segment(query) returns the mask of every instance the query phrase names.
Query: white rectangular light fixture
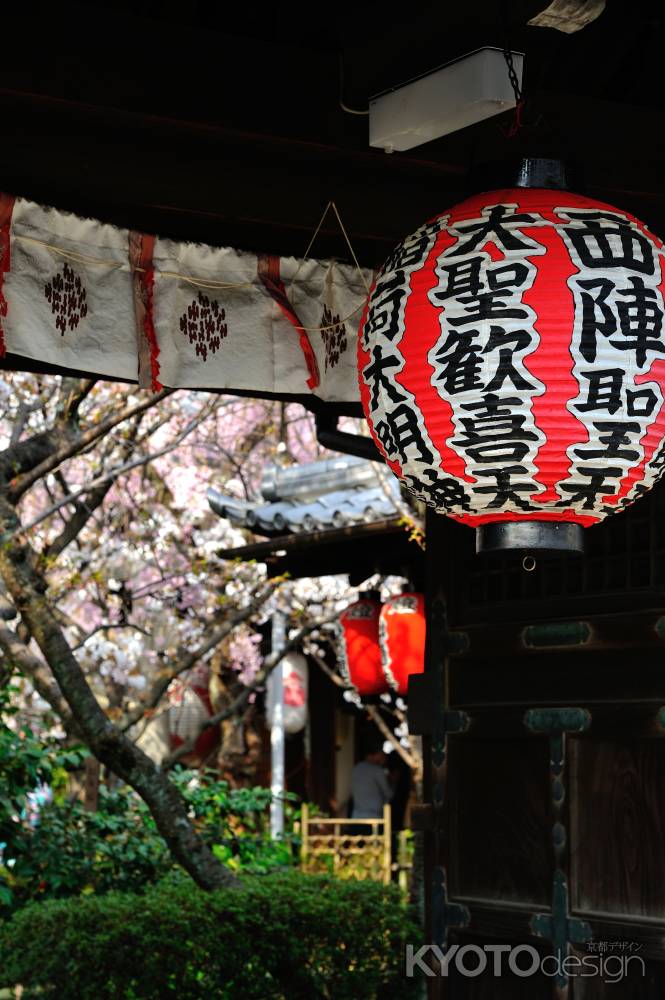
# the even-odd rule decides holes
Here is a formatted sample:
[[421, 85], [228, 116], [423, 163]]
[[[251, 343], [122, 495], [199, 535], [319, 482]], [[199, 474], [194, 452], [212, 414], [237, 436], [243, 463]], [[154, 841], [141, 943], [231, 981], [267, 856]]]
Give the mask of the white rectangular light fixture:
[[[463, 128], [514, 107], [516, 103], [505, 57], [502, 49], [487, 47], [477, 50], [423, 76], [371, 98], [369, 104], [369, 118], [370, 146], [382, 148], [388, 152], [407, 150]], [[513, 64], [521, 88], [524, 55], [512, 51]]]

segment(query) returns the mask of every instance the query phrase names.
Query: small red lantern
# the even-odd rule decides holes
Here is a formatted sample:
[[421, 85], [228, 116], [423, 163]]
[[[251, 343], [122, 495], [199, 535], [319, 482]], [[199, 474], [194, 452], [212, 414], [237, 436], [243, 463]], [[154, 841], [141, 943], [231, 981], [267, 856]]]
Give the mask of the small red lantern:
[[[168, 729], [171, 749], [175, 750], [185, 744], [201, 730], [201, 726], [214, 714], [209, 692], [209, 672], [207, 666], [192, 671], [186, 682], [178, 678], [171, 683], [169, 690]], [[218, 726], [211, 726], [203, 730], [189, 753], [182, 758], [182, 763], [192, 767], [201, 765], [212, 755], [218, 744], [220, 736]]]
[[389, 687], [383, 670], [379, 636], [379, 620], [381, 609], [381, 603], [378, 594], [374, 592], [369, 592], [357, 601], [347, 607], [339, 616], [339, 659], [342, 672], [346, 679], [356, 690], [361, 697], [375, 696], [389, 691]]
[[425, 618], [424, 595], [416, 593], [406, 593], [390, 598], [384, 603], [380, 613], [379, 632], [383, 669], [389, 684], [402, 697], [407, 694], [409, 675], [423, 673], [424, 667], [425, 643]]
[[362, 403], [374, 440], [390, 466], [412, 493], [442, 513], [477, 529], [478, 551], [500, 548], [583, 549], [582, 530], [633, 502], [657, 481], [665, 467], [665, 255], [662, 242], [631, 214], [593, 199], [557, 189], [514, 187], [473, 196], [423, 226], [396, 248], [378, 275], [361, 324], [358, 355]]

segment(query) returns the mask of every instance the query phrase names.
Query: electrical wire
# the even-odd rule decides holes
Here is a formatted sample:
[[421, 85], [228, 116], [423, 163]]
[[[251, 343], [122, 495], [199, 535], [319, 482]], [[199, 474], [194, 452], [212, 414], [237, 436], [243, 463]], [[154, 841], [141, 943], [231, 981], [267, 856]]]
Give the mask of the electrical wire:
[[340, 50], [338, 54], [339, 60], [339, 106], [346, 113], [358, 116], [369, 116], [369, 107], [367, 110], [355, 109], [348, 106], [344, 100], [344, 64], [342, 51]]

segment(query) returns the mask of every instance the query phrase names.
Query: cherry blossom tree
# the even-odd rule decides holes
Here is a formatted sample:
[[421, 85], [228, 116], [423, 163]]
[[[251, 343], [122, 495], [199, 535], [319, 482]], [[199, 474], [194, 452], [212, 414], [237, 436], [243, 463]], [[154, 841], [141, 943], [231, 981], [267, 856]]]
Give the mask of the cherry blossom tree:
[[[6, 683], [11, 668], [17, 672], [23, 713], [37, 726], [86, 743], [96, 758], [143, 797], [174, 856], [201, 886], [214, 887], [232, 879], [193, 830], [185, 804], [168, 775], [170, 767], [188, 757], [198, 734], [157, 762], [142, 749], [141, 734], [169, 705], [174, 686], [204, 664], [213, 666], [213, 715], [201, 725], [221, 729], [221, 759], [231, 760], [244, 726], [249, 731], [255, 715], [255, 698], [283, 654], [306, 643], [314, 658], [326, 647], [329, 622], [354, 595], [345, 579], [269, 580], [262, 564], [224, 562], [217, 551], [242, 544], [247, 536], [209, 511], [205, 490], [213, 483], [245, 500], [256, 499], [265, 464], [311, 461], [320, 455], [310, 416], [298, 406], [181, 390], [151, 394], [134, 387], [93, 380], [12, 373], [0, 381], [0, 563], [0, 684]], [[260, 655], [258, 627], [277, 609], [286, 616], [290, 638], [282, 654]], [[408, 750], [375, 710], [377, 725], [408, 759]]]
[[[206, 487], [213, 478], [231, 481], [245, 498], [254, 494], [264, 462], [277, 455], [284, 462], [309, 455], [313, 447], [309, 419], [294, 407], [184, 391], [149, 394], [130, 387], [89, 380], [12, 374], [0, 384], [0, 582], [0, 645], [4, 651], [3, 677], [11, 666], [19, 670], [26, 710], [84, 742], [107, 768], [135, 788], [149, 806], [173, 854], [199, 884], [210, 888], [231, 878], [197, 836], [166, 768], [151, 760], [128, 734], [160, 707], [173, 681], [207, 658], [239, 629], [269, 611], [281, 582], [267, 580], [262, 566], [226, 564], [216, 557], [217, 548], [241, 541], [236, 531], [207, 511]], [[229, 715], [240, 712], [272, 664], [248, 663], [245, 655], [227, 706]]]

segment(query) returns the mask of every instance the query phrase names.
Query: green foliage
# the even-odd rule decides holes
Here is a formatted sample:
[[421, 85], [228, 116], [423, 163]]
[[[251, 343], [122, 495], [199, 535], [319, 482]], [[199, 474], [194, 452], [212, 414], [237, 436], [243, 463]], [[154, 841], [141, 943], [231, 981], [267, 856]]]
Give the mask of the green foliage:
[[[148, 809], [141, 799], [125, 786], [111, 790], [101, 785], [98, 811], [88, 813], [78, 799], [53, 802], [41, 811], [38, 825], [32, 830], [24, 823], [14, 825], [13, 836], [5, 851], [12, 864], [5, 869], [6, 885], [11, 888], [13, 908], [33, 899], [57, 898], [84, 893], [104, 893], [113, 889], [139, 891], [174, 869], [174, 863]], [[293, 864], [296, 858], [294, 836], [288, 832], [283, 841], [271, 841], [266, 821], [266, 809], [271, 799], [267, 789], [230, 789], [226, 783], [209, 776], [200, 776], [184, 771], [174, 777], [191, 806], [196, 826], [217, 857], [231, 869], [261, 873]]]
[[16, 713], [9, 703], [12, 692], [11, 688], [0, 691], [0, 911], [14, 902], [14, 894], [11, 887], [15, 881], [13, 872], [7, 865], [7, 860], [14, 857], [14, 849], [19, 841], [24, 839], [29, 829], [25, 818], [29, 807], [29, 796], [40, 784], [48, 784], [55, 795], [56, 801], [61, 801], [68, 778], [68, 771], [80, 766], [87, 752], [82, 750], [53, 747], [47, 750], [27, 727], [12, 727], [7, 723]]
[[79, 767], [86, 753], [78, 750], [56, 748], [46, 749], [27, 727], [11, 726], [7, 723], [17, 714], [17, 710], [9, 705], [13, 688], [0, 690], [0, 842], [10, 832], [16, 818], [26, 807], [28, 794], [41, 782], [61, 787], [68, 768]]
[[115, 889], [138, 889], [170, 870], [172, 863], [166, 845], [157, 832], [152, 817], [143, 802], [128, 789], [109, 790], [101, 787], [98, 812], [87, 812], [78, 799], [54, 802], [41, 810], [38, 824], [32, 830], [22, 823], [5, 852], [11, 861], [6, 870], [15, 908], [32, 899], [40, 899], [92, 892], [104, 892]]
[[285, 834], [279, 842], [271, 840], [269, 832], [269, 810], [272, 798], [270, 789], [260, 787], [232, 789], [211, 770], [193, 780], [191, 771], [180, 771], [173, 778], [191, 807], [196, 825], [203, 837], [211, 846], [215, 855], [229, 867], [235, 870], [243, 870], [261, 874], [280, 867], [294, 865], [300, 840], [294, 833], [294, 822], [300, 814], [294, 805], [298, 797], [289, 793], [284, 794]]
[[419, 941], [419, 930], [400, 900], [398, 889], [371, 882], [341, 881], [325, 876], [305, 876], [293, 871], [264, 876], [242, 875], [241, 888], [204, 893], [183, 876], [173, 875], [140, 896], [118, 893], [30, 905], [0, 927], [0, 987], [22, 983], [47, 1000], [160, 1000], [171, 996], [180, 1000], [288, 1000], [356, 1000], [403, 1000], [414, 996], [415, 981], [403, 978], [405, 945]]
[[[100, 787], [98, 811], [87, 812], [78, 798], [67, 794], [71, 772], [80, 768], [88, 751], [40, 742], [28, 728], [11, 727], [10, 692], [0, 693], [0, 898], [0, 915], [33, 900], [118, 890], [140, 891], [175, 868], [147, 806], [128, 786]], [[201, 774], [182, 769], [174, 773], [172, 778], [190, 805], [195, 824], [218, 858], [232, 869], [262, 873], [294, 863], [296, 840], [292, 832], [295, 813], [290, 795], [286, 804], [287, 834], [280, 843], [270, 840], [267, 819], [271, 796], [269, 789], [232, 789], [213, 772]], [[32, 827], [27, 820], [30, 794], [41, 783], [51, 786], [55, 800], [40, 810], [38, 823]]]
[[[0, 866], [0, 914], [19, 908], [29, 901], [116, 890], [140, 891], [175, 868], [173, 861], [145, 803], [127, 786], [100, 787], [98, 811], [88, 812], [77, 798], [65, 796], [69, 770], [81, 766], [82, 752], [43, 746], [29, 733], [18, 734], [0, 724], [0, 840], [4, 865]], [[189, 803], [196, 826], [217, 857], [231, 869], [261, 873], [291, 865], [296, 861], [296, 839], [290, 831], [281, 842], [270, 840], [267, 819], [271, 795], [268, 789], [232, 789], [213, 772], [201, 775], [181, 769], [172, 776]], [[37, 825], [32, 827], [24, 820], [28, 795], [41, 780], [59, 789], [54, 801], [41, 809]], [[289, 801], [286, 806], [288, 831], [292, 830], [295, 811]]]

